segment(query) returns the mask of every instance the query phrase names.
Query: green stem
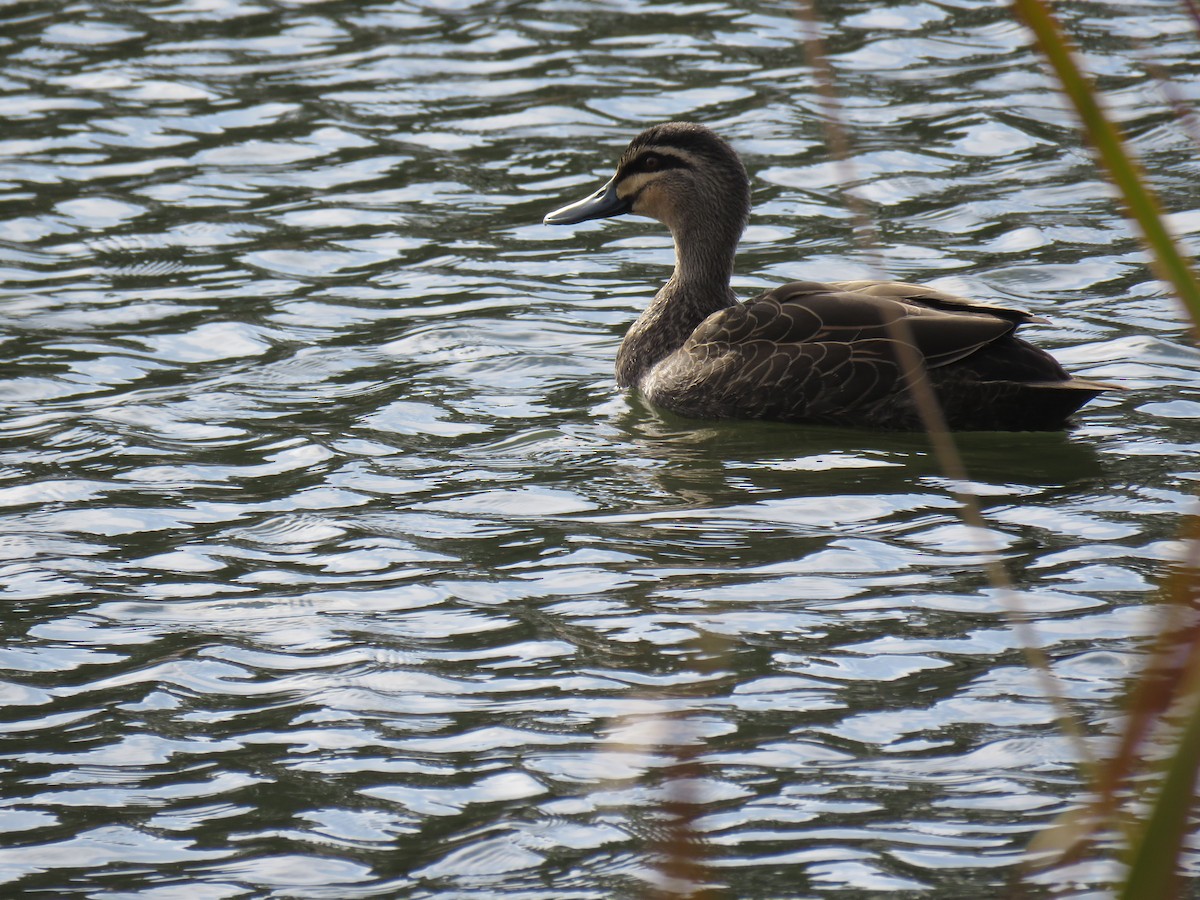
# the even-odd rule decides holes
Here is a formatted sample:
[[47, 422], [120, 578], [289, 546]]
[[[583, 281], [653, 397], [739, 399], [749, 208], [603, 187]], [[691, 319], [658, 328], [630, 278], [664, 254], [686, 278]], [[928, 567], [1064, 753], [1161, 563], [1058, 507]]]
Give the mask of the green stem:
[[1150, 263], [1158, 278], [1171, 284], [1195, 325], [1200, 326], [1200, 284], [1165, 223], [1161, 207], [1154, 193], [1148, 186], [1139, 166], [1126, 149], [1120, 132], [1104, 112], [1090, 78], [1083, 72], [1056, 21], [1043, 0], [1014, 0], [1014, 7], [1035, 34], [1041, 48], [1058, 77], [1063, 90], [1076, 109], [1091, 140], [1099, 162], [1108, 171], [1114, 185], [1118, 188], [1130, 215], [1138, 224], [1145, 244], [1152, 254]]

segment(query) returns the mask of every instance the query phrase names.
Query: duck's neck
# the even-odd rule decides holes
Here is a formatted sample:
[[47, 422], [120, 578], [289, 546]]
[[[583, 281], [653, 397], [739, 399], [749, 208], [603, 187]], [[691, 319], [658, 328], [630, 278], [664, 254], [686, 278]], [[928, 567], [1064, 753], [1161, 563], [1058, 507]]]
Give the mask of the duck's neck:
[[741, 229], [723, 235], [719, 245], [710, 238], [706, 241], [690, 240], [688, 235], [675, 234], [676, 266], [671, 277], [628, 331], [617, 355], [616, 371], [618, 384], [623, 387], [637, 386], [653, 367], [681, 347], [700, 323], [714, 313], [737, 302], [730, 287], [735, 248]]

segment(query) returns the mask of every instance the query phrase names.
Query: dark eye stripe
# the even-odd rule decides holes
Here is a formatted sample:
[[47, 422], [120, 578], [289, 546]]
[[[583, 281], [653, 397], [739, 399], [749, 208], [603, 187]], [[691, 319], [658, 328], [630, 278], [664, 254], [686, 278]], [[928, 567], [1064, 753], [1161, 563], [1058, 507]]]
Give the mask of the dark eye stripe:
[[[675, 154], [659, 152], [651, 150], [642, 153], [626, 165], [623, 174], [633, 174], [643, 172], [650, 172], [663, 171], [668, 169], [691, 168], [689, 163]], [[648, 162], [652, 160], [658, 163]]]

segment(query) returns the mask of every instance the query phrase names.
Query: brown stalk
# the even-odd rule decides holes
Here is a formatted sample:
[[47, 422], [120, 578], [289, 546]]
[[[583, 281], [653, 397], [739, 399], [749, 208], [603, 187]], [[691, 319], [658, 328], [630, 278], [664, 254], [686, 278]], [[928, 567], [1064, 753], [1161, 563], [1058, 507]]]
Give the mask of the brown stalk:
[[1128, 717], [1115, 753], [1099, 769], [1097, 781], [1097, 813], [1106, 819], [1115, 814], [1120, 801], [1118, 795], [1129, 786], [1140, 761], [1141, 750], [1162, 719], [1200, 678], [1200, 586], [1200, 517], [1193, 515], [1186, 520], [1183, 537], [1186, 555], [1171, 571], [1161, 590], [1171, 614], [1150, 654], [1148, 666], [1132, 687], [1128, 700]]
[[[988, 528], [977, 495], [970, 491], [967, 470], [911, 339], [908, 325], [902, 318], [888, 324], [889, 336], [893, 339], [908, 388], [943, 474], [955, 484], [953, 491], [959, 503], [959, 515], [967, 526], [984, 530]], [[1063, 688], [1038, 640], [1036, 631], [997, 552], [988, 551], [984, 565], [986, 577], [995, 588], [1031, 669], [1035, 672], [1043, 695], [1053, 704], [1060, 727], [1069, 740], [1082, 768], [1087, 772], [1094, 772], [1095, 760], [1086, 744], [1079, 718], [1067, 700]], [[817, 78], [818, 89], [827, 113], [824, 120], [828, 144], [847, 183], [853, 182], [854, 174], [846, 131], [842, 123], [832, 67], [825, 53], [817, 18], [811, 0], [798, 0], [798, 15], [805, 31], [806, 54]], [[874, 267], [878, 272], [880, 256], [871, 219], [860, 199], [851, 193], [844, 197], [854, 217], [860, 243], [870, 242], [866, 249]]]

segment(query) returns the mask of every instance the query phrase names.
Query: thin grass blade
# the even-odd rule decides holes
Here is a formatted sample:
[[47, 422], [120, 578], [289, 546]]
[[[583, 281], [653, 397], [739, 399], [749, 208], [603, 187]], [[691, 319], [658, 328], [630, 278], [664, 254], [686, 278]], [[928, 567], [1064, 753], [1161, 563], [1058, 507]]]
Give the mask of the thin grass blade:
[[1044, 0], [1014, 0], [1014, 7], [1033, 31], [1042, 50], [1058, 78], [1064, 93], [1073, 104], [1091, 141], [1098, 159], [1119, 191], [1128, 212], [1138, 225], [1145, 243], [1151, 254], [1151, 264], [1157, 277], [1171, 284], [1195, 325], [1200, 326], [1200, 283], [1167, 227], [1159, 202], [1147, 183], [1141, 169], [1126, 148], [1120, 132], [1104, 111], [1092, 81], [1079, 66], [1075, 55]]

